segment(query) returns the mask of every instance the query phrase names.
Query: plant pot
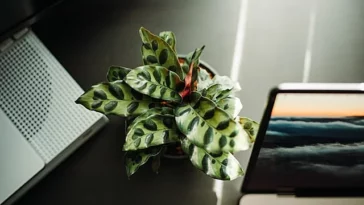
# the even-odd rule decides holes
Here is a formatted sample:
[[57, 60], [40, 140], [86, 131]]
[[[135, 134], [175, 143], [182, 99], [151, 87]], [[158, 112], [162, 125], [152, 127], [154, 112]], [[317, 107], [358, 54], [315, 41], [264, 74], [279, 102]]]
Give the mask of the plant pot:
[[[175, 159], [184, 159], [189, 157], [183, 152], [180, 142], [177, 143], [168, 145], [165, 150], [162, 156], [166, 158]], [[211, 66], [204, 62], [205, 61], [200, 60], [200, 66], [199, 64], [200, 69], [204, 69], [211, 74], [211, 78], [217, 74], [217, 73]], [[187, 57], [184, 55], [178, 55], [179, 61], [181, 65], [184, 61], [184, 59]]]

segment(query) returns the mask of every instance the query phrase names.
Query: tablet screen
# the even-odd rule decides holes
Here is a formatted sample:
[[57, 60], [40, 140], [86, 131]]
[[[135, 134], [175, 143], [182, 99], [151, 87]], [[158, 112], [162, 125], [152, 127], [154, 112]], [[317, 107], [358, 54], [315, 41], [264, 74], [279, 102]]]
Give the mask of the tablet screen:
[[271, 118], [254, 168], [251, 173], [247, 189], [254, 190], [275, 190], [279, 188], [352, 188], [364, 186], [364, 94], [302, 93], [278, 93], [271, 114]]

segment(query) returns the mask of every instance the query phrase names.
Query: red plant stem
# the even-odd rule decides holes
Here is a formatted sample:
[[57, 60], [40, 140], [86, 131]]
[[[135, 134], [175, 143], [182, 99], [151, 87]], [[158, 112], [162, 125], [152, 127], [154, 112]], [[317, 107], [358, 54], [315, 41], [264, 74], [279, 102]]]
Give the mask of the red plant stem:
[[184, 90], [179, 93], [183, 99], [191, 93], [192, 76], [194, 64], [193, 65], [193, 61], [190, 66], [189, 71], [185, 78], [185, 86]]

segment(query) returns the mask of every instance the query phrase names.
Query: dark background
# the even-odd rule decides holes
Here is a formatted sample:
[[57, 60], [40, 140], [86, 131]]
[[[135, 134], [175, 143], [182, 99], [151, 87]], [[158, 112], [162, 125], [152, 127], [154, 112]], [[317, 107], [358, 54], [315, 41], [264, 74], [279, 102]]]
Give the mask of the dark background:
[[[177, 37], [177, 49], [180, 54], [187, 53], [202, 45], [207, 45], [201, 58], [217, 70], [221, 75], [237, 76], [243, 90], [238, 94], [244, 106], [241, 114], [259, 121], [262, 114], [269, 89], [280, 82], [302, 82], [305, 56], [308, 49], [312, 54], [309, 82], [361, 82], [364, 78], [364, 26], [361, 22], [364, 17], [364, 1], [360, 0], [343, 1], [337, 0], [326, 0], [296, 1], [286, 0], [272, 1], [268, 0], [250, 1], [246, 5], [246, 22], [244, 33], [240, 33], [237, 37], [244, 37], [243, 52], [236, 57], [241, 58], [240, 73], [231, 73], [240, 12], [244, 7], [239, 0], [222, 1], [216, 0], [182, 0], [178, 1], [158, 0], [143, 1], [99, 0], [81, 1], [64, 1], [50, 16], [33, 25], [33, 30], [43, 42], [83, 89], [87, 89], [92, 85], [105, 80], [106, 71], [110, 65], [122, 65], [128, 67], [135, 67], [141, 64], [138, 29], [143, 26], [155, 33], [165, 30], [173, 30]], [[188, 160], [175, 160], [163, 159], [159, 175], [155, 175], [147, 165], [139, 170], [129, 181], [126, 176], [121, 148], [124, 136], [124, 124], [122, 119], [112, 116], [109, 124], [24, 196], [17, 204], [203, 204], [236, 204], [240, 196], [241, 179], [223, 183], [221, 197], [218, 201], [213, 188], [216, 182], [194, 168]], [[238, 153], [238, 158], [245, 168], [250, 151]], [[311, 47], [308, 42], [311, 23], [314, 33]], [[313, 13], [316, 20], [311, 21]]]

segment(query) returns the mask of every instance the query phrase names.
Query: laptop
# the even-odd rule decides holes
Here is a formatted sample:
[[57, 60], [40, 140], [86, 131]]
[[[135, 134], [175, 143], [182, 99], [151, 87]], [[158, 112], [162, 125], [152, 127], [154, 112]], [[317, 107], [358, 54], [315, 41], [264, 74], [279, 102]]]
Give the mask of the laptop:
[[339, 204], [351, 205], [364, 204], [364, 84], [334, 84], [312, 83], [284, 83], [273, 89], [270, 93], [268, 101], [249, 163], [242, 189], [243, 196], [240, 201], [240, 205], [281, 204], [310, 204], [314, 205]]
[[0, 21], [0, 204], [11, 204], [31, 188], [108, 122], [107, 118], [101, 114], [89, 112], [74, 102], [84, 91], [68, 73], [36, 35], [28, 26], [35, 21], [36, 17], [42, 9], [51, 7], [59, 0], [43, 1], [33, 1], [29, 10], [17, 1], [6, 0], [1, 3], [0, 10], [0, 17], [4, 21]]

